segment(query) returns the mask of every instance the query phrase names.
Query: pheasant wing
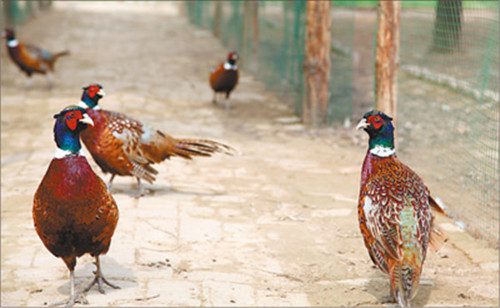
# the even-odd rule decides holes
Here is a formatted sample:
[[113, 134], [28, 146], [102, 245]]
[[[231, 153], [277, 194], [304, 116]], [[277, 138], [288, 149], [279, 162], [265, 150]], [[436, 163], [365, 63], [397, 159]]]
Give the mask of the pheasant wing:
[[112, 135], [121, 143], [121, 153], [123, 156], [123, 165], [126, 165], [128, 173], [152, 183], [155, 179], [155, 175], [159, 172], [150, 166], [152, 162], [144, 152], [141, 140], [147, 130], [142, 123], [123, 114], [109, 111], [110, 126], [112, 129]]
[[400, 247], [402, 243], [402, 237], [400, 227], [399, 211], [402, 206], [398, 202], [398, 198], [389, 193], [390, 189], [387, 184], [385, 179], [380, 177], [371, 180], [366, 184], [365, 196], [363, 200], [363, 208], [366, 219], [366, 225], [368, 230], [375, 240], [376, 249], [382, 250], [382, 253], [395, 260], [399, 260], [403, 257]]
[[30, 44], [24, 44], [25, 49], [26, 51], [29, 55], [31, 57], [34, 59], [42, 59], [43, 57], [43, 50], [40, 48], [34, 45]]
[[46, 64], [42, 61], [42, 55], [41, 49], [33, 45], [20, 43], [19, 46], [20, 54], [20, 58], [22, 62], [22, 65], [26, 67], [31, 70], [39, 71], [43, 71], [48, 68]]
[[122, 148], [128, 159], [136, 163], [141, 164], [147, 164], [148, 160], [144, 158], [143, 154], [140, 147], [140, 143], [141, 137], [144, 132], [142, 123], [131, 118], [123, 114], [116, 112], [109, 111], [111, 122], [112, 131], [113, 136], [122, 142]]

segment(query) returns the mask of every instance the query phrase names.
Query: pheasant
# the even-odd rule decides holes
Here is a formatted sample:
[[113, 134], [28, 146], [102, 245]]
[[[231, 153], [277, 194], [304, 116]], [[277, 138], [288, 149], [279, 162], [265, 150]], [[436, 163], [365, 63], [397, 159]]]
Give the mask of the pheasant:
[[209, 80], [211, 88], [214, 90], [213, 104], [217, 104], [216, 95], [219, 92], [225, 93], [226, 97], [225, 106], [227, 111], [229, 108], [229, 97], [231, 92], [237, 84], [238, 80], [238, 69], [236, 63], [238, 59], [238, 54], [234, 51], [229, 53], [226, 62], [222, 63], [211, 71]]
[[79, 106], [84, 107], [96, 125], [80, 133], [82, 140], [93, 157], [104, 173], [112, 173], [108, 186], [111, 190], [112, 181], [116, 175], [136, 177], [139, 188], [138, 196], [144, 195], [141, 180], [151, 183], [155, 181], [158, 171], [152, 167], [152, 164], [159, 163], [173, 156], [177, 156], [187, 159], [192, 159], [192, 156], [210, 156], [216, 152], [231, 154], [232, 148], [224, 144], [209, 140], [201, 139], [177, 139], [118, 112], [103, 110], [98, 106], [98, 102], [105, 94], [100, 84], [92, 84], [83, 88], [83, 92]]
[[99, 257], [108, 251], [111, 239], [117, 224], [119, 215], [116, 202], [108, 191], [105, 183], [94, 173], [85, 157], [80, 154], [81, 145], [78, 135], [89, 125], [93, 125], [93, 121], [86, 113], [84, 109], [76, 106], [69, 106], [53, 117], [57, 119], [54, 128], [55, 141], [57, 145], [57, 150], [34, 196], [33, 215], [35, 230], [45, 246], [52, 254], [63, 259], [70, 273], [70, 299], [57, 304], [64, 303], [71, 306], [78, 302], [88, 303], [82, 294], [75, 294], [74, 269], [76, 265], [76, 258], [88, 253], [94, 256], [97, 268], [94, 280], [84, 291], [88, 291], [97, 282], [100, 293], [104, 293], [103, 282], [114, 288], [119, 288], [106, 280], [102, 274]]
[[431, 197], [428, 189], [420, 177], [412, 170], [398, 159], [395, 152], [394, 145], [392, 118], [381, 112], [371, 111], [364, 115], [363, 119], [358, 124], [357, 129], [363, 129], [369, 134], [369, 148], [362, 166], [360, 195], [358, 205], [358, 215], [361, 232], [367, 249], [372, 260], [378, 268], [389, 275], [392, 298], [404, 307], [408, 307], [412, 298], [416, 295], [427, 250], [433, 228], [432, 223], [431, 206], [439, 212], [444, 213], [442, 209]]
[[51, 75], [47, 73], [54, 72], [54, 66], [55, 62], [58, 58], [69, 54], [68, 50], [56, 53], [52, 53], [33, 45], [20, 42], [16, 39], [14, 30], [10, 28], [6, 28], [4, 34], [7, 41], [7, 48], [11, 59], [28, 77], [27, 88], [30, 88], [32, 84], [32, 74], [37, 73], [45, 75], [47, 79], [49, 87], [52, 87]]

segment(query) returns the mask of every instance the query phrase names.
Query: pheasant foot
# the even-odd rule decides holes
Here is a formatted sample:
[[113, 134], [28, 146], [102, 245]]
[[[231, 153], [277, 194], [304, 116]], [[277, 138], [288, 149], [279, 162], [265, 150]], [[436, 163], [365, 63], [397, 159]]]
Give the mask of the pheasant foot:
[[96, 263], [95, 263], [97, 267], [96, 271], [94, 271], [95, 276], [93, 281], [90, 283], [88, 287], [84, 289], [84, 293], [90, 290], [91, 289], [93, 285], [97, 283], [99, 292], [103, 294], [105, 294], [105, 292], [103, 286], [103, 282], [112, 288], [116, 289], [120, 289], [120, 287], [113, 284], [106, 280], [106, 279], [103, 275], [100, 266], [99, 256], [96, 256]]

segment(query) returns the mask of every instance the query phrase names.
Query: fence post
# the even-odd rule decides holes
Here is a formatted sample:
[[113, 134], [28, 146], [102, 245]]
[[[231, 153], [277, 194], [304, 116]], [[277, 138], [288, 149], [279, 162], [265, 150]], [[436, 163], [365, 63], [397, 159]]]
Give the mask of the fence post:
[[8, 26], [16, 26], [22, 23], [22, 13], [19, 7], [18, 1], [2, 1], [3, 9], [5, 10], [6, 24]]
[[399, 61], [400, 16], [401, 2], [397, 1], [387, 1], [379, 0], [377, 12], [377, 39], [375, 61], [375, 76], [376, 90], [375, 88], [376, 109], [385, 113], [393, 117], [395, 126], [397, 113], [397, 76]]
[[182, 16], [187, 16], [187, 4], [188, 6], [187, 0], [183, 0], [178, 2], [179, 14]]
[[243, 23], [242, 44], [242, 48], [238, 51], [241, 55], [240, 66], [246, 65], [250, 63], [249, 58], [249, 51], [251, 47], [252, 42], [248, 42], [251, 35], [251, 14], [250, 1], [243, 1]]
[[258, 1], [250, 1], [251, 13], [252, 42], [251, 47], [251, 54], [250, 58], [251, 64], [249, 67], [255, 74], [258, 70], [258, 59], [259, 37], [259, 22], [258, 11], [259, 5]]
[[46, 10], [50, 9], [52, 5], [52, 1], [50, 0], [40, 0], [38, 2], [39, 4], [39, 8], [42, 10]]
[[220, 33], [221, 35], [220, 29], [222, 14], [222, 5], [221, 1], [216, 1], [215, 4], [214, 21], [214, 25], [213, 32], [215, 37], [220, 38]]
[[305, 124], [315, 126], [320, 126], [326, 124], [327, 118], [328, 105], [330, 94], [329, 88], [330, 80], [330, 50], [331, 32], [330, 15], [331, 1], [306, 1], [306, 8], [305, 53], [303, 63], [304, 87], [304, 98], [302, 106], [302, 119]]

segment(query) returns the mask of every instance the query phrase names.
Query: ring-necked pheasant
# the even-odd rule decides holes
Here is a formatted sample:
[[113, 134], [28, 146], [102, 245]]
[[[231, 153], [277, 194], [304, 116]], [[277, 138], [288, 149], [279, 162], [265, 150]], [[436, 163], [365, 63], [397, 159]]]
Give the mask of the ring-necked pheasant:
[[158, 171], [151, 166], [155, 163], [159, 163], [173, 156], [178, 156], [189, 160], [194, 156], [210, 156], [218, 151], [229, 155], [234, 150], [230, 147], [218, 142], [202, 139], [180, 139], [172, 137], [158, 130], [148, 126], [121, 113], [104, 110], [98, 106], [98, 102], [105, 94], [100, 84], [93, 84], [83, 88], [83, 92], [79, 106], [86, 108], [87, 112], [93, 120], [95, 125], [81, 133], [82, 140], [93, 157], [104, 173], [112, 173], [108, 187], [110, 188], [115, 175], [128, 176], [135, 176], [139, 186], [139, 195], [143, 195], [141, 179], [150, 183], [154, 182]]
[[225, 94], [226, 98], [225, 103], [226, 110], [229, 109], [229, 97], [231, 92], [237, 84], [238, 80], [238, 69], [236, 63], [238, 59], [238, 54], [234, 51], [229, 53], [226, 62], [222, 63], [211, 71], [209, 80], [211, 87], [214, 91], [213, 103], [216, 104], [216, 94], [221, 92]]
[[365, 245], [373, 262], [385, 273], [389, 274], [392, 298], [404, 307], [410, 306], [410, 301], [417, 293], [420, 277], [425, 259], [432, 229], [432, 223], [431, 206], [439, 212], [444, 213], [440, 206], [430, 197], [429, 191], [420, 177], [412, 170], [398, 159], [395, 153], [392, 118], [381, 112], [371, 111], [364, 115], [363, 119], [358, 124], [357, 129], [363, 129], [369, 134], [369, 148], [363, 164], [361, 178], [361, 186], [358, 207], [358, 218]]
[[97, 268], [93, 282], [83, 292], [87, 292], [97, 281], [100, 293], [104, 293], [102, 286], [103, 282], [114, 288], [118, 288], [107, 281], [102, 274], [99, 260], [99, 256], [106, 253], [109, 248], [111, 239], [118, 221], [118, 211], [115, 201], [107, 189], [106, 184], [94, 173], [85, 157], [80, 154], [81, 146], [79, 136], [80, 132], [93, 123], [83, 108], [76, 106], [69, 106], [54, 116], [56, 120], [54, 128], [54, 133], [57, 150], [34, 196], [33, 215], [35, 229], [47, 249], [55, 256], [62, 258], [70, 272], [70, 298], [63, 302], [72, 307], [76, 302], [87, 303], [83, 296], [75, 292], [74, 277], [74, 270], [78, 257], [88, 253], [95, 257]]
[[68, 50], [56, 53], [52, 53], [37, 46], [20, 42], [16, 39], [14, 30], [11, 28], [6, 28], [4, 34], [7, 41], [7, 47], [9, 55], [12, 60], [28, 77], [27, 88], [30, 88], [32, 83], [32, 74], [37, 73], [45, 75], [47, 79], [49, 88], [52, 87], [52, 84], [50, 72], [54, 72], [54, 64], [59, 57], [70, 54]]

